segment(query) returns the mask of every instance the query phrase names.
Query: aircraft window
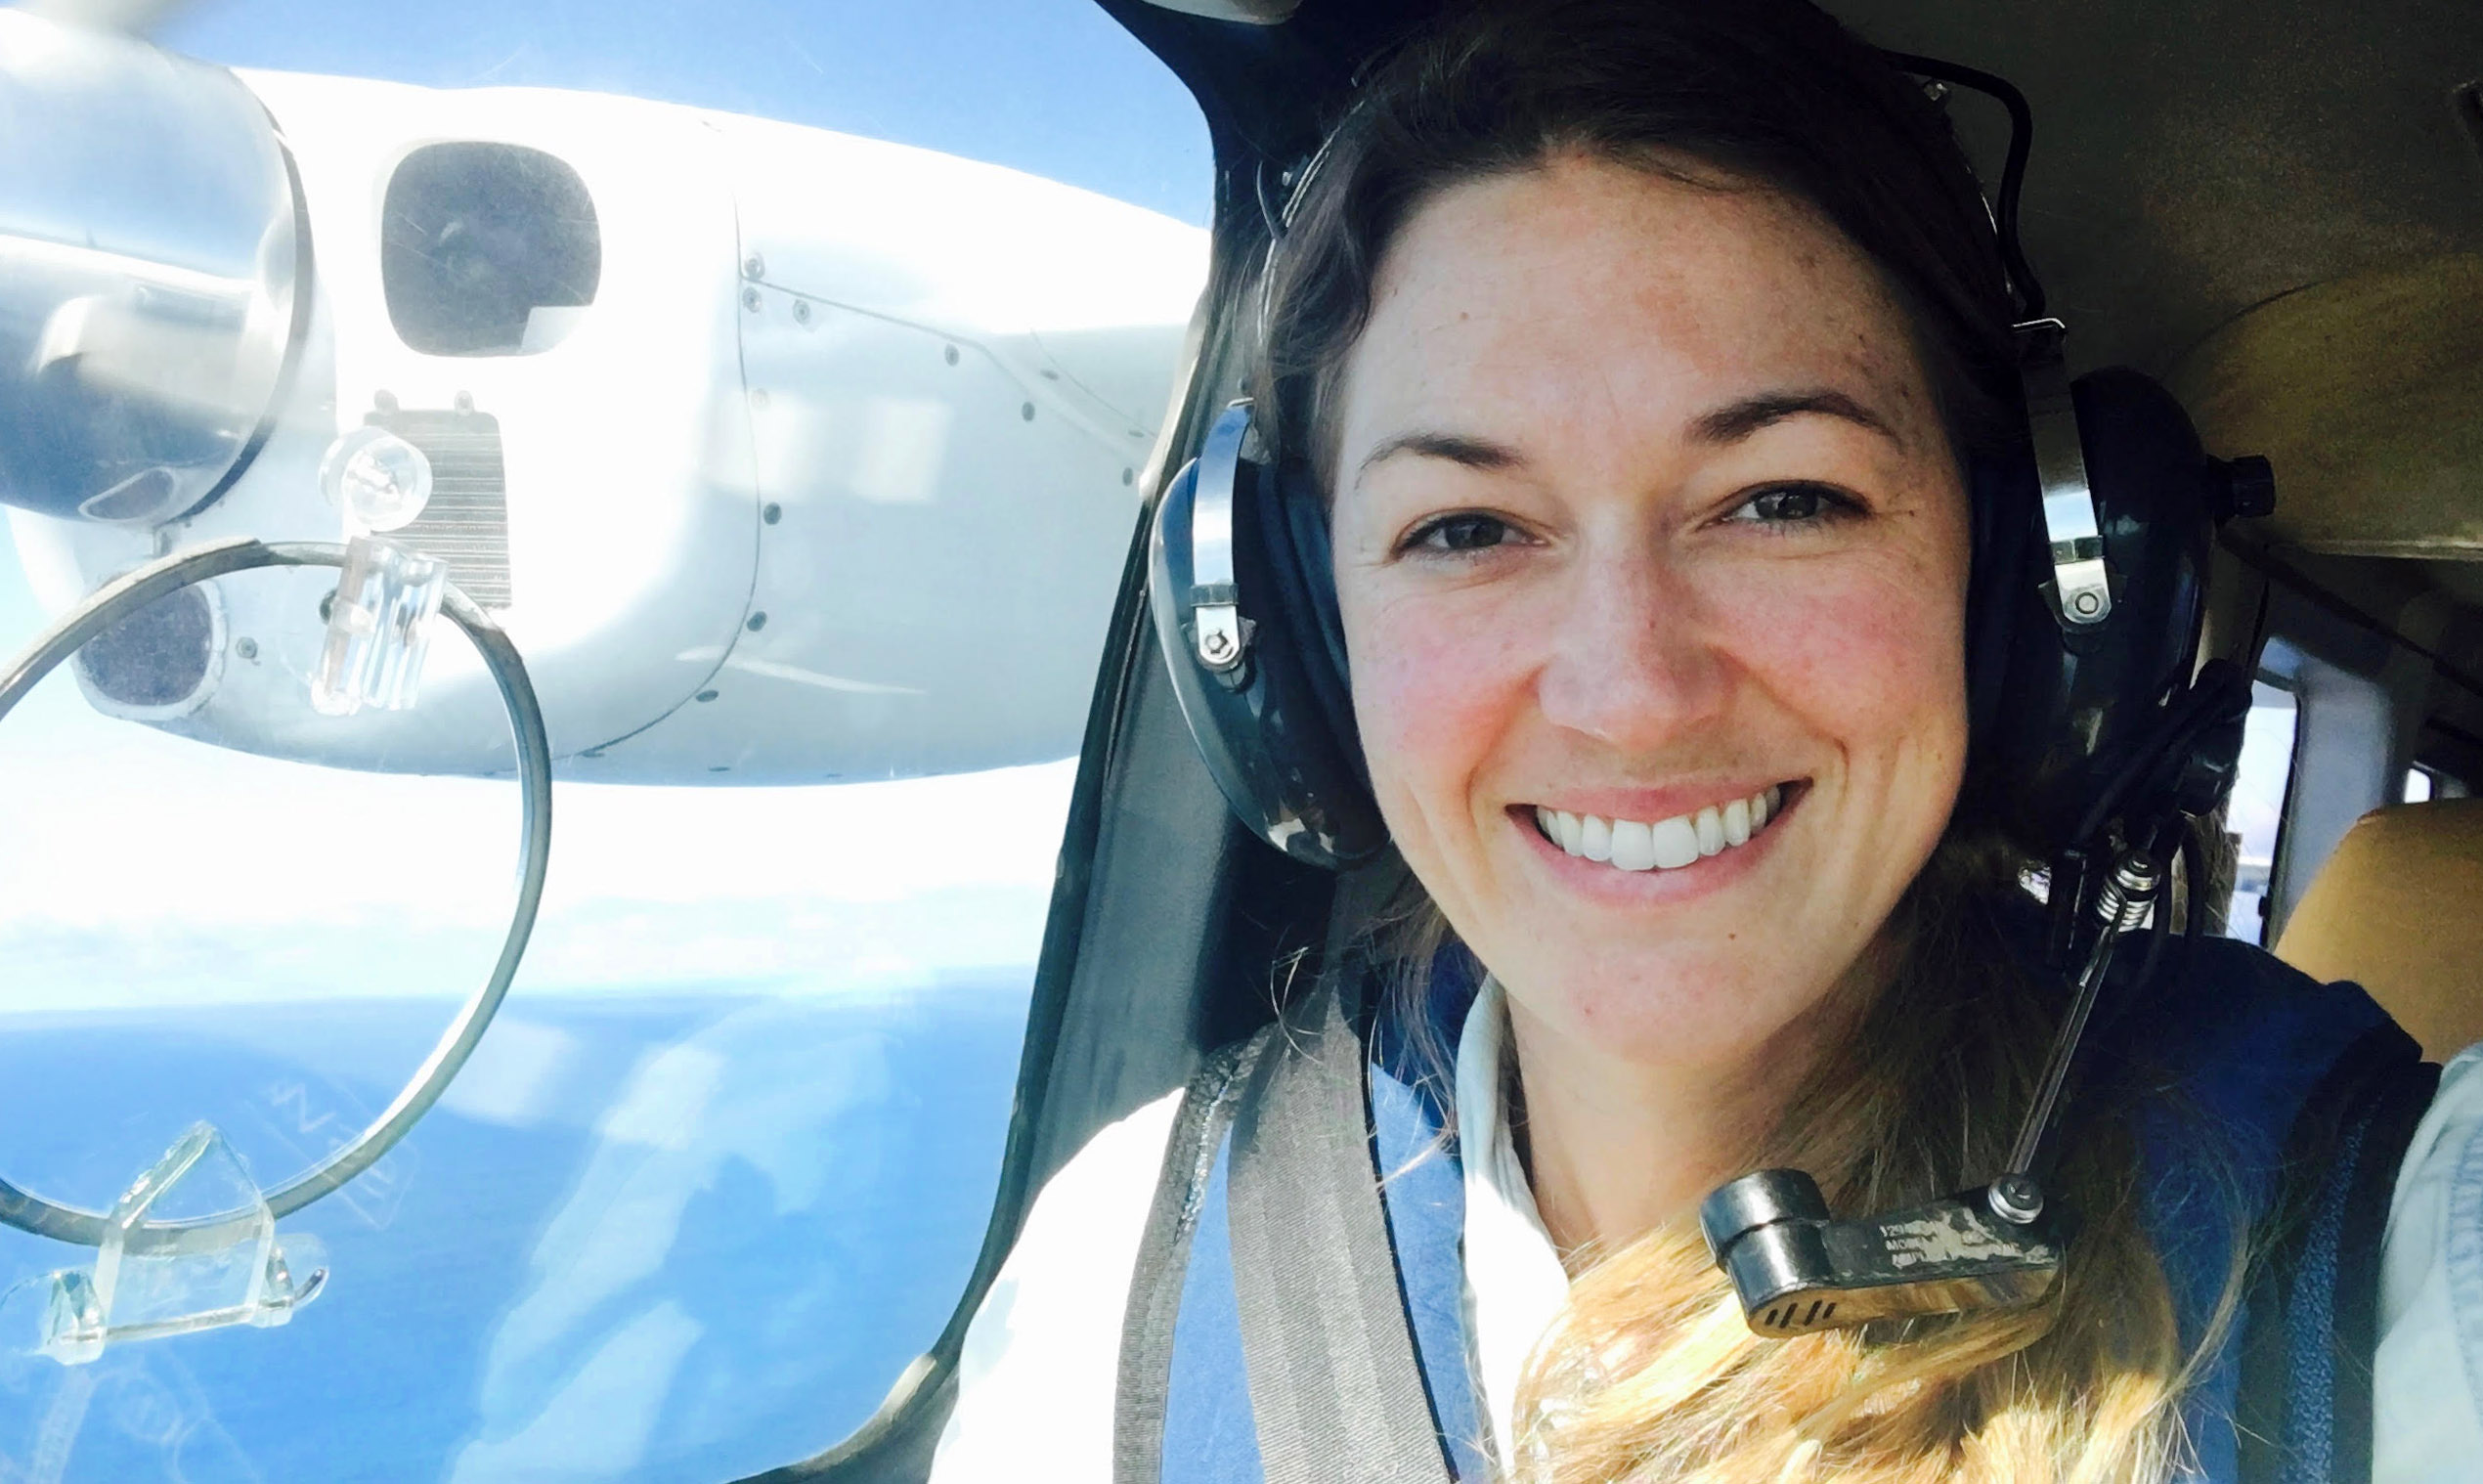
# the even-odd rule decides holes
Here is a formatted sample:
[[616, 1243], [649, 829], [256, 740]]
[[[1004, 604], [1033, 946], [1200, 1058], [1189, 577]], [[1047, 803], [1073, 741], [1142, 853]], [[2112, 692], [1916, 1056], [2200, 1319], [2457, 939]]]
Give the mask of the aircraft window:
[[[514, 988], [443, 1098], [368, 1172], [273, 1224], [286, 1252], [324, 1250], [325, 1286], [283, 1324], [112, 1340], [78, 1365], [45, 1352], [28, 1305], [99, 1251], [0, 1225], [0, 1480], [726, 1480], [808, 1457], [862, 1423], [951, 1317], [984, 1235], [1090, 687], [1206, 262], [1212, 153], [1194, 102], [1093, 0], [849, 0], [541, 9], [453, 0], [409, 28], [403, 7], [175, 6], [152, 41], [238, 71], [132, 66], [157, 93], [96, 94], [97, 119], [162, 124], [53, 175], [124, 213], [109, 264], [23, 235], [0, 171], [0, 408], [39, 330], [66, 343], [45, 408], [99, 409], [94, 427], [0, 420], [0, 666], [98, 587], [161, 554], [215, 541], [376, 542], [430, 561], [522, 654], [542, 700], [556, 772], [548, 889]], [[434, 620], [411, 709], [324, 713], [309, 682], [361, 611], [335, 569], [240, 571], [165, 597], [85, 644], [0, 725], [0, 1180], [95, 1212], [204, 1121], [241, 1161], [228, 1188], [268, 1190], [315, 1165], [381, 1114], [494, 967], [516, 895], [520, 812], [508, 725], [473, 645]], [[29, 158], [44, 158], [68, 91], [24, 88], [9, 27], [51, 23], [0, 9], [0, 108]], [[124, 437], [124, 424], [181, 428], [196, 449]], [[215, 206], [215, 233], [169, 230]]]
[[2236, 852], [2235, 888], [2226, 912], [2227, 935], [2256, 942], [2265, 940], [2268, 895], [2279, 838], [2283, 827], [2294, 756], [2297, 705], [2292, 692], [2262, 681], [2255, 684], [2237, 777], [2226, 818]]
[[540, 352], [560, 341], [594, 298], [601, 273], [601, 240], [592, 201], [574, 168], [545, 151], [501, 144], [439, 144], [420, 147], [399, 163], [389, 180], [382, 212], [381, 273], [388, 312], [398, 334], [413, 349], [435, 355], [461, 356]]
[[2427, 764], [2417, 764], [2409, 769], [2403, 788], [2402, 801], [2410, 803], [2467, 798], [2471, 792], [2469, 785], [2459, 775]]

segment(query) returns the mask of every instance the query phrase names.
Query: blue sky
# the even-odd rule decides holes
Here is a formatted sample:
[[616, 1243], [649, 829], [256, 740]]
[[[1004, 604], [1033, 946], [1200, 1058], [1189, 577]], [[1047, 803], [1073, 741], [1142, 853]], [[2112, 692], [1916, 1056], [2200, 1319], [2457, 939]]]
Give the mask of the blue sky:
[[[0, 725], [0, 956], [12, 969], [0, 1011], [332, 994], [348, 975], [364, 994], [466, 993], [489, 962], [505, 917], [516, 815], [513, 790], [499, 782], [353, 775], [218, 751], [94, 715], [64, 669]], [[198, 0], [155, 33], [159, 44], [233, 66], [338, 73], [440, 87], [512, 85], [614, 92], [766, 116], [939, 150], [1034, 173], [1203, 225], [1211, 193], [1208, 137], [1186, 89], [1088, 0], [760, 0], [667, 4], [445, 0], [416, 9], [363, 0]], [[1039, 935], [1072, 767], [1065, 763], [970, 777], [794, 790], [563, 788], [550, 895], [521, 987], [591, 989], [693, 981], [863, 985], [900, 982], [955, 964], [1028, 961]], [[392, 875], [337, 869], [334, 821], [350, 816], [422, 820]], [[0, 656], [18, 651], [42, 626], [12, 548], [0, 556]]]
[[197, 0], [156, 33], [161, 44], [226, 65], [368, 76], [441, 87], [523, 84], [611, 92], [749, 113], [939, 150], [1078, 185], [1203, 227], [1211, 201], [1209, 143], [1192, 99], [1172, 75], [1090, 0], [623, 0], [614, 3], [434, 0], [417, 8], [361, 0]]

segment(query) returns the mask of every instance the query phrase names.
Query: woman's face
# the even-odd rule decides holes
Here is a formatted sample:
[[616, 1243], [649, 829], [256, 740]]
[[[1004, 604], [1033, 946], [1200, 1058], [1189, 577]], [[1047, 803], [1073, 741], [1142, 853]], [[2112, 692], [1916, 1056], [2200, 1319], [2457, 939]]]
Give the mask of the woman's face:
[[1503, 981], [1520, 1019], [1630, 1063], [1726, 1067], [1767, 1053], [1821, 1004], [1869, 944], [1940, 835], [1959, 783], [1966, 740], [1962, 629], [1968, 552], [1967, 499], [1899, 307], [1865, 259], [1815, 213], [1755, 189], [1693, 187], [1609, 163], [1566, 158], [1441, 194], [1406, 225], [1381, 267], [1373, 312], [1340, 381], [1333, 532], [1355, 706], [1378, 799], [1399, 849], [1460, 937]]

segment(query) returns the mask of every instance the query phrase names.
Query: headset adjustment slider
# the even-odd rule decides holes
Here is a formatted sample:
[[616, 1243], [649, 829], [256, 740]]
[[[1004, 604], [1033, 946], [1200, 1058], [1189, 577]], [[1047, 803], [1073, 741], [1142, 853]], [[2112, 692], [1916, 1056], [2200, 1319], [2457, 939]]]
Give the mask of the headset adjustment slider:
[[1237, 488], [1240, 479], [1256, 476], [1247, 458], [1251, 428], [1249, 400], [1241, 398], [1229, 406], [1211, 427], [1200, 456], [1192, 515], [1191, 586], [1187, 596], [1193, 651], [1202, 668], [1234, 684], [1251, 639], [1252, 622], [1241, 616], [1235, 561]]
[[2016, 326], [2029, 432], [2040, 489], [2042, 516], [2053, 573], [2052, 590], [2061, 622], [2071, 630], [2094, 627], [2111, 617], [2113, 600], [2103, 543], [2064, 353], [2065, 331], [2060, 320], [2042, 319]]

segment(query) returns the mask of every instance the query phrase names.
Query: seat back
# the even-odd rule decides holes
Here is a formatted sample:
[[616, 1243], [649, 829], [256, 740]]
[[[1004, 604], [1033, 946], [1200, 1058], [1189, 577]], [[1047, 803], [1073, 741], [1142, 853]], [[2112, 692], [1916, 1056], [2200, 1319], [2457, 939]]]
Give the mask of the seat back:
[[2483, 1037], [2483, 797], [2386, 807], [2364, 815], [2339, 844], [2288, 919], [2275, 950], [2280, 958], [2317, 979], [2356, 981], [2420, 1043], [2427, 1058], [2441, 1062]]

